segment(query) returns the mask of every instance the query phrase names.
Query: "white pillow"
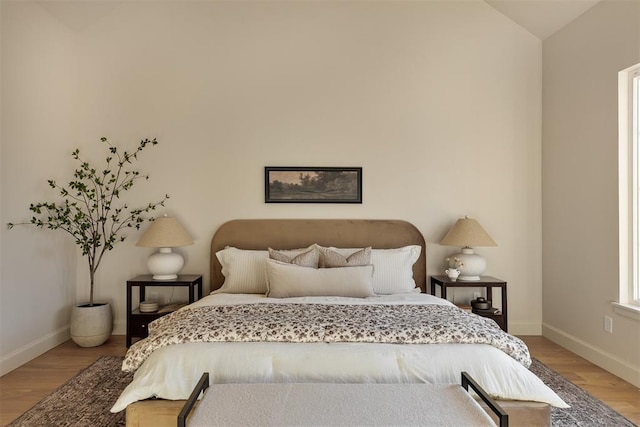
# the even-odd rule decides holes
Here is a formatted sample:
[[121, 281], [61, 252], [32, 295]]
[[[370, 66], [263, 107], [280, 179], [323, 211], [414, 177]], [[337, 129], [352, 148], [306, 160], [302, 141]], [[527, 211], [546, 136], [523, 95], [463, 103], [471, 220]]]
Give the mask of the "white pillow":
[[[222, 267], [222, 273], [225, 278], [224, 282], [220, 289], [213, 292], [215, 293], [246, 293], [263, 294], [267, 291], [265, 271], [265, 261], [269, 258], [268, 250], [246, 250], [233, 247], [228, 247], [215, 253]], [[280, 251], [293, 257], [309, 250], [315, 248], [315, 244], [308, 248]]]
[[266, 261], [267, 297], [278, 298], [313, 296], [337, 296], [362, 298], [374, 295], [372, 283], [373, 265], [340, 268], [316, 269], [298, 266], [269, 259]]
[[[393, 294], [400, 293], [415, 292], [416, 284], [413, 275], [413, 266], [418, 259], [422, 249], [420, 245], [411, 245], [393, 249], [372, 249], [371, 254], [371, 263], [374, 267], [373, 280], [373, 289], [376, 294]], [[329, 248], [335, 251], [346, 257], [361, 249], [359, 248], [333, 248]]]

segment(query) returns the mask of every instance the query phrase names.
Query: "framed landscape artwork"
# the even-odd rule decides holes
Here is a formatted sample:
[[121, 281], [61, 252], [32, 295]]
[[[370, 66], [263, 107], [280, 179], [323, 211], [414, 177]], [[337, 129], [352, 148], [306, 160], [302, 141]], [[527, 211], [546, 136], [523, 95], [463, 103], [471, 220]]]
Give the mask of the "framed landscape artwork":
[[265, 203], [362, 203], [362, 167], [265, 167]]

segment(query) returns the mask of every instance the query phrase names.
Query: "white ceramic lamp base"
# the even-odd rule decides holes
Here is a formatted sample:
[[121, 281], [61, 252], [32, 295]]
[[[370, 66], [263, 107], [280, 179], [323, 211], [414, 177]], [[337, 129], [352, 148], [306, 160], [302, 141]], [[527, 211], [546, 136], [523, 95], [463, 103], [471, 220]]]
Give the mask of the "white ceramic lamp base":
[[464, 281], [480, 281], [480, 275], [485, 271], [486, 265], [486, 261], [482, 256], [475, 254], [472, 248], [463, 248], [461, 253], [454, 255], [456, 257], [464, 264], [457, 269], [461, 272], [457, 280]]
[[171, 248], [159, 248], [159, 251], [150, 256], [147, 262], [147, 266], [149, 270], [153, 275], [153, 280], [169, 280], [176, 279], [179, 271], [181, 270], [184, 264], [184, 259], [180, 254], [172, 252]]

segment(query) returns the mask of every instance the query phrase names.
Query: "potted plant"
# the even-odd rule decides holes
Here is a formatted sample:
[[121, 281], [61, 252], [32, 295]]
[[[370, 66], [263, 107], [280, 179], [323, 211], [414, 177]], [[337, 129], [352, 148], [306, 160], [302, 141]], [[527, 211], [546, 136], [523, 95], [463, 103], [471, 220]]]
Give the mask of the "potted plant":
[[106, 158], [106, 164], [101, 167], [93, 166], [81, 158], [79, 148], [72, 151], [72, 157], [80, 163], [67, 186], [60, 186], [53, 180], [48, 180], [49, 186], [58, 192], [61, 200], [54, 202], [42, 202], [30, 204], [29, 208], [34, 214], [30, 221], [16, 224], [8, 223], [9, 228], [19, 225], [34, 225], [39, 228], [47, 228], [53, 230], [63, 230], [72, 236], [87, 261], [89, 269], [90, 294], [88, 303], [78, 305], [73, 308], [70, 327], [72, 340], [82, 347], [91, 347], [100, 345], [107, 341], [111, 334], [113, 325], [111, 308], [108, 303], [94, 303], [95, 275], [106, 252], [112, 250], [115, 244], [125, 240], [124, 230], [132, 228], [138, 229], [148, 219], [144, 215], [163, 205], [169, 196], [165, 195], [162, 200], [134, 209], [119, 200], [121, 195], [132, 188], [139, 179], [149, 179], [131, 168], [138, 155], [147, 147], [158, 144], [156, 139], [142, 139], [134, 152], [120, 151], [104, 137], [100, 140], [107, 145], [109, 153]]

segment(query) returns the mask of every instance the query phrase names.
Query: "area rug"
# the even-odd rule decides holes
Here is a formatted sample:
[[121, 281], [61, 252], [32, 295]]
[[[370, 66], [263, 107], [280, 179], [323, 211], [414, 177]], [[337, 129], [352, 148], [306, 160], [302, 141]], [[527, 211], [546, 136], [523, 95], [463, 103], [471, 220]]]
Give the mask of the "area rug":
[[551, 407], [551, 418], [553, 427], [584, 426], [601, 426], [632, 427], [637, 425], [632, 422], [584, 390], [572, 383], [536, 359], [533, 360], [530, 370], [552, 389], [571, 407], [566, 409]]
[[[125, 411], [113, 415], [109, 410], [125, 387], [132, 380], [132, 374], [120, 371], [123, 357], [106, 356], [101, 358], [57, 389], [16, 420], [9, 424], [10, 427], [47, 427], [52, 426], [99, 427], [125, 426]], [[631, 427], [636, 425], [597, 399], [564, 378], [534, 358], [531, 370], [572, 407], [568, 409], [552, 408], [551, 414], [553, 427], [578, 426], [602, 426]]]
[[84, 427], [98, 427], [125, 426], [125, 411], [113, 415], [109, 410], [115, 402], [124, 388], [131, 382], [134, 374], [122, 372], [121, 368], [123, 357], [111, 356], [104, 356], [72, 378], [38, 403], [21, 416], [8, 425], [12, 427], [59, 427], [63, 426]]

